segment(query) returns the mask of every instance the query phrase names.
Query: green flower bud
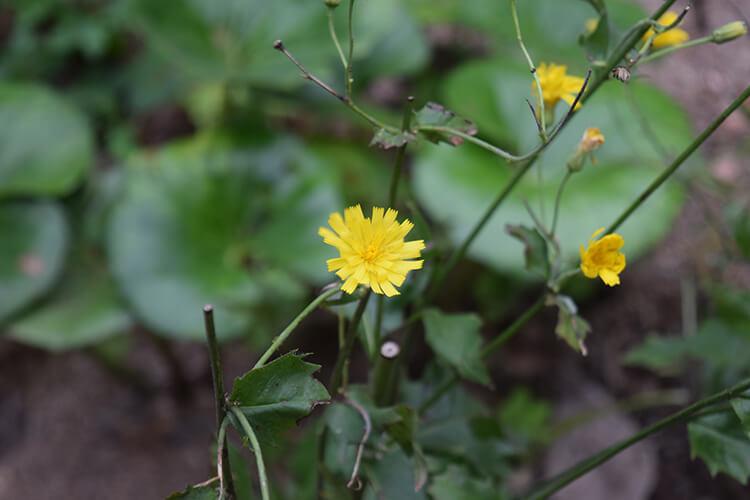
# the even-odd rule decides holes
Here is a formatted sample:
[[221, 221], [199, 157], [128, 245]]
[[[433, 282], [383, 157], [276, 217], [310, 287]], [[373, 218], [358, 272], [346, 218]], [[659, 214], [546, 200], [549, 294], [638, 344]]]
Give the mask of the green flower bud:
[[734, 21], [718, 28], [713, 33], [713, 42], [717, 44], [725, 43], [746, 35], [748, 32], [748, 28], [744, 21]]
[[324, 0], [325, 5], [329, 8], [333, 8], [331, 9], [338, 7], [340, 4], [340, 0]]

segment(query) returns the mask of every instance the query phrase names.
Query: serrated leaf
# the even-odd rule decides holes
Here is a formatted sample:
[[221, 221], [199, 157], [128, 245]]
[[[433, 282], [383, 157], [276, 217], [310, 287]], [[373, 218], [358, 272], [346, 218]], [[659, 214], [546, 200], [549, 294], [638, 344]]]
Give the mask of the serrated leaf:
[[445, 314], [437, 309], [432, 308], [425, 311], [423, 317], [426, 335], [426, 340], [438, 357], [456, 369], [460, 375], [470, 380], [486, 385], [491, 385], [491, 381], [481, 356], [482, 338], [480, 334], [481, 320], [476, 314]]
[[750, 474], [750, 442], [742, 433], [738, 426], [734, 425], [726, 416], [705, 417], [688, 425], [688, 433], [692, 458], [699, 458], [706, 464], [713, 477], [720, 472], [727, 474], [745, 485]]
[[235, 380], [230, 397], [231, 402], [239, 407], [262, 442], [274, 444], [282, 432], [294, 426], [298, 420], [310, 414], [314, 407], [331, 399], [324, 386], [312, 376], [321, 366], [303, 361], [303, 357], [294, 353], [288, 353], [260, 368], [251, 370]]
[[558, 307], [558, 319], [555, 330], [555, 333], [567, 343], [572, 348], [585, 356], [587, 352], [584, 341], [591, 330], [590, 324], [577, 314], [577, 306], [570, 297], [559, 294], [548, 298], [547, 305], [554, 305]]
[[531, 228], [521, 225], [506, 225], [506, 232], [523, 243], [524, 247], [524, 256], [526, 268], [530, 271], [539, 273], [545, 278], [549, 276], [550, 267], [548, 247], [545, 239], [536, 228]]
[[378, 146], [383, 149], [387, 150], [393, 148], [402, 146], [415, 140], [416, 136], [412, 133], [407, 131], [396, 133], [383, 128], [380, 128], [375, 134], [370, 142], [370, 146]]
[[750, 393], [745, 393], [744, 398], [736, 398], [731, 400], [730, 402], [735, 413], [739, 420], [743, 430], [749, 439], [750, 437], [750, 399], [746, 399], [750, 397]]
[[168, 496], [166, 500], [215, 500], [218, 498], [217, 491], [219, 483], [217, 478], [206, 483], [189, 486], [183, 491], [173, 493]]
[[[424, 107], [419, 110], [414, 112], [414, 127], [418, 129], [421, 126], [436, 126], [448, 128], [470, 135], [475, 135], [477, 132], [477, 126], [471, 121], [460, 117], [440, 104], [432, 102], [428, 102]], [[457, 146], [463, 143], [463, 139], [454, 135], [442, 132], [424, 130], [419, 132], [426, 138], [432, 142], [437, 143], [444, 142]]]

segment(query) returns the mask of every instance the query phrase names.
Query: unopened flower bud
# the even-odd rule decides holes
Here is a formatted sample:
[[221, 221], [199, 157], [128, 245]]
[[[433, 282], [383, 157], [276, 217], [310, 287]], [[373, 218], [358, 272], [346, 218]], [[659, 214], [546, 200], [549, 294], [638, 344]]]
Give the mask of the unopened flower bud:
[[325, 5], [329, 8], [333, 8], [331, 9], [338, 7], [340, 4], [340, 0], [324, 0]]
[[717, 44], [725, 43], [746, 35], [748, 32], [748, 28], [744, 21], [734, 21], [718, 28], [713, 33], [713, 42]]

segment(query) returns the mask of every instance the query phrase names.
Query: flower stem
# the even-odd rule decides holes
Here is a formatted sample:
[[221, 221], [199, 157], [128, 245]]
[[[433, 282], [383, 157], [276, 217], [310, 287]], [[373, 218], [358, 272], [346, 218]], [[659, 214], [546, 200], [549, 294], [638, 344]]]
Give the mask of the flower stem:
[[327, 12], [329, 33], [334, 44], [343, 66], [344, 70], [346, 71], [348, 64], [347, 59], [340, 44], [335, 28], [334, 12], [334, 8], [328, 6]]
[[681, 44], [671, 46], [654, 52], [640, 59], [640, 63], [645, 63], [653, 61], [669, 54], [680, 50], [713, 42], [713, 36], [705, 36], [705, 37], [694, 39]]
[[523, 41], [522, 34], [518, 17], [516, 4], [516, 0], [510, 0], [510, 6], [515, 28], [517, 40], [529, 66], [530, 71], [534, 79], [538, 96], [539, 116], [541, 127], [540, 132], [544, 143], [547, 139], [546, 130], [546, 118], [545, 105], [543, 97], [543, 93], [541, 83], [534, 63]]
[[346, 73], [346, 96], [351, 99], [353, 79], [353, 60], [354, 46], [353, 23], [353, 13], [355, 0], [349, 0], [348, 13], [348, 55], [345, 73]]
[[559, 214], [559, 209], [562, 196], [564, 190], [566, 185], [572, 174], [572, 172], [568, 169], [558, 188], [556, 196], [553, 215], [553, 219], [551, 227], [550, 232], [551, 237], [554, 238], [555, 233]]
[[633, 212], [649, 198], [651, 194], [659, 188], [714, 132], [726, 119], [726, 118], [746, 101], [750, 95], [750, 85], [698, 136], [693, 142], [642, 192], [606, 230], [604, 234], [610, 234], [619, 228], [630, 216]]
[[239, 423], [245, 435], [249, 438], [256, 460], [262, 500], [270, 500], [269, 486], [262, 452], [259, 442], [255, 433], [244, 415], [240, 409], [232, 406], [231, 411], [233, 415]]
[[322, 293], [306, 306], [278, 336], [273, 341], [269, 347], [256, 363], [253, 369], [259, 368], [263, 366], [287, 339], [300, 323], [304, 319], [322, 303], [340, 291], [336, 286]]
[[731, 399], [750, 389], [750, 378], [732, 387], [700, 400], [673, 414], [647, 427], [630, 437], [619, 442], [580, 462], [557, 476], [544, 485], [530, 493], [526, 498], [534, 500], [547, 498], [564, 487], [610, 459], [624, 450], [653, 434], [673, 424], [678, 423], [690, 418], [697, 413], [704, 409]]
[[335, 363], [329, 384], [329, 392], [332, 396], [338, 393], [342, 383], [346, 362], [351, 354], [355, 341], [357, 335], [358, 327], [363, 315], [372, 292], [369, 288], [360, 300], [356, 310], [348, 326], [343, 346], [339, 351], [337, 359]]
[[227, 411], [225, 397], [223, 376], [220, 353], [216, 335], [213, 308], [210, 304], [203, 307], [205, 331], [207, 340], [212, 377], [215, 403], [215, 414], [219, 444], [219, 456], [218, 460], [220, 484], [220, 491], [222, 495], [226, 494], [226, 498], [233, 500], [236, 496], [228, 453], [226, 445], [225, 428], [225, 419]]

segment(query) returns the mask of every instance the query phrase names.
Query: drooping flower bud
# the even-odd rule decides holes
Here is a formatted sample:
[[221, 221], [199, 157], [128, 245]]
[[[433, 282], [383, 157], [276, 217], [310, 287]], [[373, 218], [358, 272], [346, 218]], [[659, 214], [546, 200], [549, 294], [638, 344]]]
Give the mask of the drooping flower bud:
[[748, 32], [748, 28], [745, 22], [741, 21], [735, 21], [729, 23], [714, 30], [712, 37], [714, 43], [719, 44], [725, 43], [734, 40], [747, 34]]
[[338, 7], [340, 4], [340, 0], [324, 0], [324, 2], [327, 7], [332, 9]]
[[592, 127], [586, 129], [579, 143], [575, 153], [567, 163], [568, 169], [572, 172], [577, 172], [582, 170], [586, 160], [591, 159], [592, 163], [596, 163], [592, 153], [600, 148], [605, 143], [605, 138], [599, 128]]

